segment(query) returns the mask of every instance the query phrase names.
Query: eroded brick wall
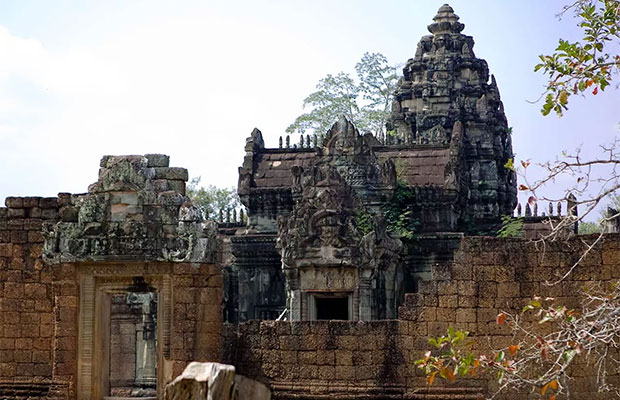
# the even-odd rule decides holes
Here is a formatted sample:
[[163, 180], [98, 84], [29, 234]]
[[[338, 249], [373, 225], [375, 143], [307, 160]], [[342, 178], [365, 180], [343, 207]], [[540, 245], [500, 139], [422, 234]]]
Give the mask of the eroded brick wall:
[[[271, 385], [277, 399], [368, 398], [415, 398], [476, 399], [482, 393], [491, 393], [496, 387], [493, 379], [483, 378], [460, 380], [453, 384], [442, 384], [429, 388], [414, 364], [428, 348], [427, 337], [445, 334], [448, 326], [469, 331], [477, 340], [479, 350], [507, 347], [513, 340], [509, 327], [496, 324], [496, 316], [501, 311], [517, 312], [536, 295], [555, 297], [557, 302], [572, 307], [578, 307], [580, 290], [596, 283], [607, 284], [620, 278], [620, 235], [607, 235], [566, 279], [555, 285], [547, 285], [568, 270], [586, 249], [579, 237], [566, 242], [549, 244], [545, 247], [519, 239], [465, 238], [453, 261], [432, 266], [431, 279], [420, 283], [419, 293], [407, 295], [397, 321], [347, 322], [262, 322], [254, 321], [234, 327], [230, 326], [225, 330], [224, 361], [236, 365], [240, 372]], [[594, 368], [578, 362], [572, 372], [571, 391], [573, 398], [604, 399], [609, 393], [598, 393]], [[538, 393], [504, 393], [498, 399], [540, 398]], [[607, 379], [609, 383], [618, 383], [620, 378], [612, 373]]]
[[42, 226], [43, 222], [52, 222], [58, 219], [57, 198], [23, 197], [8, 197], [5, 203], [7, 208], [0, 208], [0, 397], [18, 395], [19, 391], [47, 393], [47, 388], [52, 377], [52, 350], [55, 331], [51, 271], [42, 261], [41, 257], [43, 245]]

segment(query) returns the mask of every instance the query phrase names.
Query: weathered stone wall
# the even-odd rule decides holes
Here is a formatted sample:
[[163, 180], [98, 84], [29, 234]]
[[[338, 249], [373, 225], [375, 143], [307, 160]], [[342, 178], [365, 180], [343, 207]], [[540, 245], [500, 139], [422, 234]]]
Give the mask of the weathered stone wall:
[[[555, 303], [578, 309], [582, 290], [600, 284], [603, 289], [620, 278], [620, 235], [605, 235], [604, 240], [592, 249], [584, 259], [567, 278], [556, 284], [548, 284], [559, 280], [584, 253], [586, 246], [581, 237], [575, 237], [565, 242], [547, 243], [544, 247], [533, 242], [516, 239], [468, 238], [464, 240], [453, 265], [434, 269], [431, 282], [420, 282], [419, 293], [407, 295], [405, 303], [400, 310], [400, 318], [416, 322], [418, 332], [424, 336], [436, 336], [444, 333], [449, 326], [466, 330], [476, 337], [484, 338], [478, 342], [481, 350], [506, 348], [513, 340], [509, 327], [496, 324], [496, 317], [502, 311], [517, 313], [535, 296], [555, 298]], [[607, 399], [607, 393], [597, 393], [596, 368], [577, 361], [572, 371], [574, 377], [570, 384], [572, 398]], [[606, 377], [608, 383], [617, 385], [620, 381], [620, 375], [612, 373]], [[505, 394], [502, 399], [524, 399], [523, 394]], [[597, 237], [589, 237], [586, 242], [593, 242]], [[537, 398], [535, 393], [531, 398]]]
[[[43, 240], [41, 223], [58, 221], [57, 198], [11, 197], [6, 199], [7, 208], [0, 208], [0, 398], [41, 397], [73, 398], [76, 381], [78, 350], [79, 308], [79, 266], [71, 264], [47, 265], [42, 259]], [[150, 272], [167, 272], [171, 277], [173, 295], [169, 361], [170, 379], [179, 374], [191, 360], [218, 360], [220, 351], [220, 307], [222, 295], [221, 271], [216, 264], [153, 263], [142, 267], [147, 278]]]
[[[609, 282], [620, 279], [620, 235], [607, 235], [566, 280], [550, 287], [544, 282], [556, 280], [558, 275], [568, 270], [581, 255], [585, 248], [579, 237], [566, 242], [548, 244], [544, 250], [533, 242], [517, 239], [498, 239], [483, 237], [463, 239], [453, 261], [433, 264], [430, 280], [419, 282], [419, 292], [407, 295], [397, 321], [343, 322], [337, 321], [291, 322], [254, 321], [225, 328], [224, 361], [235, 365], [241, 373], [268, 384], [278, 399], [410, 398], [476, 399], [479, 393], [494, 391], [494, 381], [481, 378], [458, 381], [454, 384], [428, 388], [413, 363], [428, 349], [427, 337], [445, 334], [447, 327], [468, 330], [478, 341], [479, 350], [497, 349], [508, 346], [512, 338], [509, 327], [496, 324], [496, 316], [501, 311], [518, 312], [534, 295], [555, 297], [559, 303], [578, 308], [580, 289], [597, 282]], [[571, 393], [574, 398], [604, 399], [609, 394], [598, 394], [594, 368], [578, 362], [573, 371], [575, 377], [571, 382]], [[499, 399], [530, 399], [526, 393], [505, 393]], [[607, 376], [608, 383], [620, 382], [619, 376]], [[540, 395], [534, 393], [529, 395], [533, 399]]]
[[[157, 365], [164, 373], [162, 384], [168, 382], [181, 373], [188, 363], [195, 360], [208, 361], [218, 360], [220, 352], [220, 341], [221, 321], [220, 308], [222, 297], [222, 279], [219, 266], [214, 264], [159, 263], [138, 263], [120, 264], [108, 263], [104, 266], [90, 265], [63, 264], [55, 266], [54, 285], [56, 308], [54, 361], [54, 379], [57, 383], [64, 382], [70, 389], [62, 394], [63, 398], [74, 398], [77, 394], [73, 391], [78, 379], [85, 379], [78, 369], [79, 329], [93, 329], [79, 314], [79, 296], [86, 288], [80, 288], [81, 277], [92, 275], [103, 278], [100, 284], [105, 284], [110, 271], [128, 271], [132, 274], [145, 277], [148, 281], [155, 280], [159, 277], [170, 277], [172, 300], [170, 306], [170, 314], [167, 320], [158, 319], [158, 329], [168, 331], [158, 344], [163, 352], [163, 365]], [[121, 281], [128, 274], [121, 272], [112, 279]], [[94, 364], [104, 361], [93, 357]]]
[[386, 393], [402, 393], [408, 378], [406, 363], [409, 358], [407, 348], [411, 348], [412, 337], [408, 333], [408, 322], [392, 320], [363, 322], [347, 321], [296, 321], [292, 322], [260, 321], [251, 321], [240, 325], [236, 328], [228, 326], [226, 347], [223, 361], [235, 365], [239, 373], [268, 384], [273, 389], [275, 398], [328, 398], [324, 397], [312, 397], [312, 393], [333, 398], [356, 398], [356, 396]]
[[0, 398], [6, 398], [18, 394], [22, 391], [30, 393], [45, 393], [52, 377], [52, 350], [54, 343], [54, 311], [51, 269], [43, 264], [41, 256], [43, 246], [42, 223], [56, 221], [58, 217], [57, 198], [23, 197], [10, 197], [5, 200], [6, 208], [0, 208]]

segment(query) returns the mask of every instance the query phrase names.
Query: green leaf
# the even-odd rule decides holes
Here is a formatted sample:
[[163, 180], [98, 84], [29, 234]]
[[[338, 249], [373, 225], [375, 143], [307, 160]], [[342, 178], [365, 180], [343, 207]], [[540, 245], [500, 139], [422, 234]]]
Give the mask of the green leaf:
[[454, 344], [458, 344], [464, 341], [466, 337], [465, 333], [461, 331], [456, 331], [455, 336], [455, 338], [453, 342]]
[[448, 337], [452, 338], [453, 336], [454, 338], [455, 333], [454, 329], [451, 327], [449, 327], [447, 331], [448, 335]]
[[571, 349], [565, 351], [562, 356], [564, 360], [567, 364], [571, 362], [577, 353], [577, 350]]

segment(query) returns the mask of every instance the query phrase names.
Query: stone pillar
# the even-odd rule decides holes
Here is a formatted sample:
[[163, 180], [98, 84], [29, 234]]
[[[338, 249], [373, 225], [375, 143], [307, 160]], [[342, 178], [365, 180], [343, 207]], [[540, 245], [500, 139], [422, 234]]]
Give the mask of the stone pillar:
[[[373, 319], [372, 316], [372, 291], [371, 278], [367, 277], [359, 277], [359, 288], [357, 292], [359, 308], [359, 314], [358, 320], [364, 321]], [[355, 319], [355, 315], [351, 315], [351, 319]], [[364, 271], [359, 271], [362, 273]]]
[[130, 293], [128, 296], [128, 301], [140, 308], [141, 313], [139, 319], [136, 323], [136, 366], [134, 383], [136, 387], [155, 387], [157, 380], [156, 366], [157, 362], [156, 323], [156, 318], [157, 306], [155, 293], [151, 292], [149, 293]]
[[[293, 321], [298, 321], [302, 320], [302, 303], [301, 299], [302, 295], [301, 291], [298, 289], [293, 290], [289, 290], [288, 295], [288, 306], [289, 310], [288, 315], [288, 320]], [[306, 308], [306, 315], [307, 313], [307, 306]]]
[[[287, 295], [286, 306], [288, 310], [287, 320], [291, 321], [299, 321], [308, 316], [307, 303], [305, 306], [302, 302], [302, 295], [304, 295], [300, 289], [300, 285], [298, 272], [294, 269], [292, 269], [283, 264], [283, 267], [286, 279], [286, 297]], [[305, 311], [301, 308], [305, 308]]]

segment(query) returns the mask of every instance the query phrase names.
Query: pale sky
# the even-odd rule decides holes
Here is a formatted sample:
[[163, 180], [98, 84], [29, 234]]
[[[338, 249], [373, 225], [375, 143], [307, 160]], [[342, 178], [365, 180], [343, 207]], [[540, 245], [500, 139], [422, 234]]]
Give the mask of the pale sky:
[[[237, 169], [243, 161], [245, 139], [255, 126], [262, 131], [268, 147], [277, 147], [278, 138], [301, 111], [302, 102], [326, 73], [349, 72], [365, 52], [381, 52], [393, 63], [403, 63], [414, 55], [416, 45], [443, 1], [425, 0], [320, 0], [154, 1], [126, 0], [94, 1], [0, 0], [0, 203], [8, 195], [54, 196], [59, 192], [83, 193], [97, 178], [99, 161], [102, 155], [161, 153], [171, 155], [171, 165], [189, 168], [190, 176], [201, 176], [204, 185], [232, 186], [237, 184]], [[620, 91], [611, 88], [595, 97], [574, 98], [564, 118], [540, 116], [540, 104], [530, 105], [525, 100], [535, 100], [543, 89], [544, 77], [532, 71], [539, 54], [552, 52], [559, 38], [578, 39], [578, 31], [572, 18], [555, 19], [565, 1], [557, 0], [454, 0], [450, 3], [465, 25], [464, 33], [475, 37], [475, 55], [486, 60], [499, 85], [509, 123], [513, 128], [513, 145], [518, 160], [525, 159], [542, 162], [583, 144], [585, 152], [594, 152], [597, 144], [610, 142], [619, 132]]]

